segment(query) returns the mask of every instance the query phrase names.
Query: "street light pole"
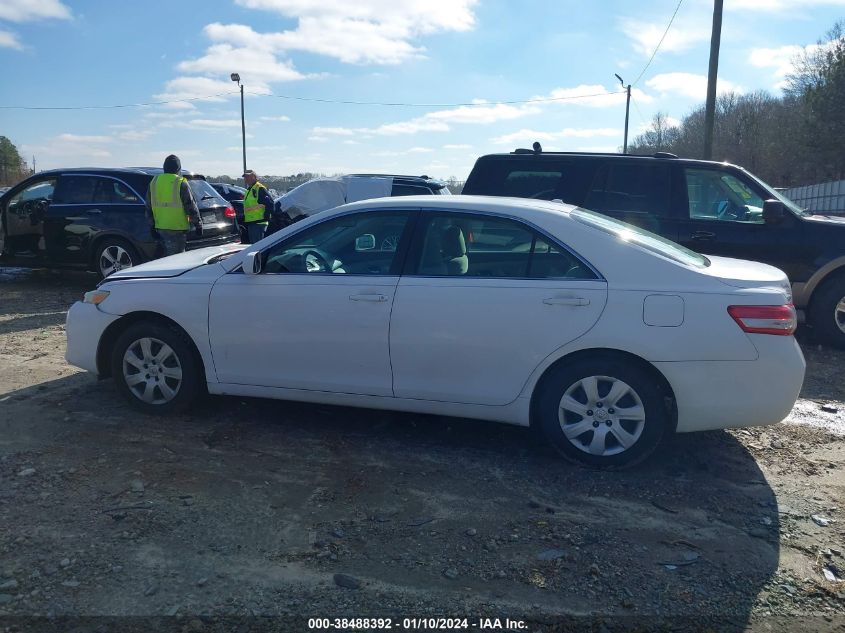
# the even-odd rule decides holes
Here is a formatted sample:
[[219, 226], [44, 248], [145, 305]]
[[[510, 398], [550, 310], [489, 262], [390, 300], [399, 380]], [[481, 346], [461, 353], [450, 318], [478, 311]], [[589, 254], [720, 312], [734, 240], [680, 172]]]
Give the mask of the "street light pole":
[[627, 95], [624, 133], [623, 150], [623, 154], [627, 154], [629, 119], [629, 114], [631, 94], [631, 86], [629, 83], [626, 87], [623, 80], [617, 73], [615, 76], [620, 82], [622, 86], [626, 88]]
[[245, 123], [244, 100], [244, 87], [240, 82], [240, 77], [238, 73], [232, 73], [230, 76], [231, 80], [238, 83], [240, 89], [241, 111], [242, 135], [243, 165], [243, 173], [245, 173], [247, 169], [246, 156], [245, 133]]

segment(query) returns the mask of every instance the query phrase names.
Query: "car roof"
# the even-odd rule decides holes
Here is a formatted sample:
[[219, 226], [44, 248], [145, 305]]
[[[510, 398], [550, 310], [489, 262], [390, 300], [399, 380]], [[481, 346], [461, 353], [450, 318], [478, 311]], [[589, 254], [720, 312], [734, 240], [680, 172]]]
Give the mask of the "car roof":
[[347, 174], [342, 177], [379, 178], [389, 178], [405, 180], [415, 182], [434, 183], [446, 186], [444, 182], [440, 180], [432, 178], [426, 175], [418, 176], [394, 174], [361, 173], [355, 173], [353, 174]]
[[481, 155], [478, 160], [502, 160], [506, 161], [521, 160], [552, 160], [563, 157], [568, 157], [598, 159], [609, 158], [619, 160], [643, 160], [665, 162], [679, 162], [685, 164], [696, 164], [706, 166], [714, 165], [735, 167], [739, 169], [744, 169], [737, 165], [724, 161], [717, 161], [687, 158], [682, 158], [670, 153], [660, 152], [651, 155], [637, 154], [623, 154], [612, 152], [549, 152], [545, 151], [537, 152], [525, 149], [518, 149], [512, 152]]
[[561, 202], [530, 199], [525, 198], [471, 195], [438, 196], [422, 195], [416, 196], [389, 197], [364, 200], [337, 207], [346, 211], [361, 209], [387, 208], [394, 209], [400, 208], [421, 209], [425, 211], [451, 210], [465, 211], [496, 212], [517, 217], [523, 215], [527, 212], [559, 216], [562, 214], [567, 215], [577, 207]]
[[[157, 167], [74, 167], [70, 168], [57, 168], [38, 172], [36, 175], [41, 175], [71, 173], [100, 174], [115, 174], [113, 175], [130, 173], [140, 175], [148, 175], [153, 176], [164, 173], [163, 168]], [[180, 173], [184, 176], [205, 177], [200, 174], [183, 169]]]

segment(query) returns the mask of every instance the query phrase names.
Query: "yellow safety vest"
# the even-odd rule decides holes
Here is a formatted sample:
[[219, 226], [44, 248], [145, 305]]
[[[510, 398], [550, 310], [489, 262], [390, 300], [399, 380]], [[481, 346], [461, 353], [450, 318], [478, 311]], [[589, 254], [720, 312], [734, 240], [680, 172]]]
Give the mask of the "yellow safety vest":
[[256, 182], [247, 192], [244, 197], [244, 219], [245, 223], [250, 223], [254, 222], [267, 223], [265, 219], [265, 205], [258, 203], [259, 188], [267, 189], [262, 183]]
[[189, 226], [189, 219], [182, 204], [180, 192], [182, 182], [187, 182], [185, 178], [176, 174], [164, 173], [154, 177], [150, 184], [150, 201], [156, 229], [169, 230], [187, 230]]

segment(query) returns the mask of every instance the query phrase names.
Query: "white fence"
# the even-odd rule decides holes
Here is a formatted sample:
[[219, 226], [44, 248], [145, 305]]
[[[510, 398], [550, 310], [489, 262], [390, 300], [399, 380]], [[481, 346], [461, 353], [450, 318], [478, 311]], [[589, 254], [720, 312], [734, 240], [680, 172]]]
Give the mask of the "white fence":
[[837, 181], [791, 188], [785, 190], [784, 194], [799, 205], [813, 212], [825, 214], [845, 214], [845, 180]]

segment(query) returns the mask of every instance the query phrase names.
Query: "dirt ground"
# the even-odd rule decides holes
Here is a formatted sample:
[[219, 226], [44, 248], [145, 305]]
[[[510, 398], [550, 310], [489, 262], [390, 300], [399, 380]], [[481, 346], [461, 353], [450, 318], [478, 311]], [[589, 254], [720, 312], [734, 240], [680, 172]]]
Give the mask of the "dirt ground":
[[569, 465], [535, 442], [526, 429], [466, 420], [236, 398], [209, 398], [190, 414], [167, 419], [141, 416], [129, 410], [108, 381], [101, 381], [64, 363], [64, 321], [67, 308], [95, 283], [92, 276], [70, 273], [0, 269], [0, 630], [60, 630], [50, 618], [74, 615], [73, 626], [104, 630], [115, 623], [150, 631], [150, 616], [162, 616], [157, 626], [201, 632], [226, 622], [226, 630], [309, 630], [305, 618], [392, 618], [393, 629], [433, 628], [404, 618], [469, 617], [468, 629], [483, 629], [481, 617], [518, 619], [527, 630], [670, 630], [845, 630], [845, 407], [844, 352], [818, 347], [805, 333], [800, 336], [809, 367], [801, 398], [786, 423], [764, 428], [676, 436], [643, 466], [623, 473], [594, 472]]

